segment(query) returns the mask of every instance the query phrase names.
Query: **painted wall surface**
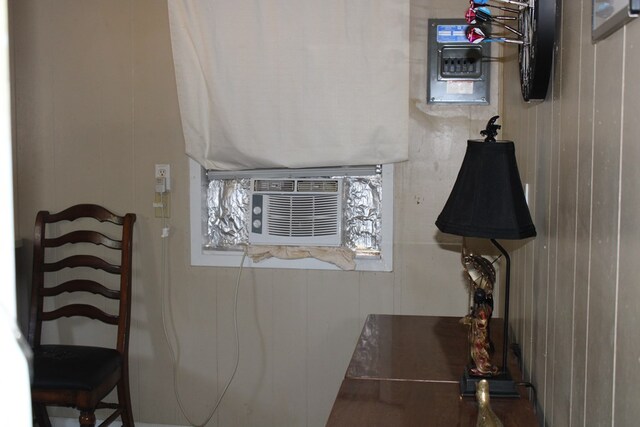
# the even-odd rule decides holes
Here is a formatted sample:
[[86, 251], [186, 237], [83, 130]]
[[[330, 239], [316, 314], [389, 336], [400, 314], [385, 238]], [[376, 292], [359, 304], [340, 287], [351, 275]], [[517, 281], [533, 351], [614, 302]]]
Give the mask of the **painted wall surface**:
[[638, 163], [640, 159], [637, 137], [640, 127], [637, 117], [640, 89], [636, 76], [640, 61], [640, 22], [634, 22], [594, 45], [590, 39], [592, 0], [561, 1], [560, 32], [551, 89], [545, 102], [528, 105], [520, 100], [516, 62], [505, 66], [504, 87], [504, 131], [515, 140], [523, 182], [530, 184], [530, 203], [539, 236], [516, 253], [513, 330], [525, 357], [526, 375], [536, 386], [546, 426], [637, 426], [640, 413], [638, 386], [640, 375], [640, 344], [637, 327], [640, 316], [640, 288], [637, 282], [636, 257], [640, 249], [640, 195]]
[[[137, 213], [134, 249], [134, 290], [131, 344], [131, 381], [135, 419], [144, 423], [187, 424], [174, 393], [173, 365], [163, 330], [162, 301], [171, 302], [166, 314], [172, 345], [179, 345], [176, 386], [183, 406], [192, 422], [203, 422], [229, 376], [234, 362], [233, 295], [238, 269], [189, 267], [188, 163], [184, 151], [172, 61], [166, 2], [158, 0], [10, 0], [13, 69], [18, 226], [17, 236], [25, 240], [19, 260], [21, 268], [21, 292], [26, 293], [34, 218], [39, 209], [58, 211], [74, 203], [100, 203], [119, 213]], [[379, 273], [255, 269], [242, 271], [239, 298], [240, 365], [236, 377], [210, 426], [324, 426], [365, 318], [368, 313], [389, 313], [462, 316], [466, 313], [467, 295], [459, 261], [460, 239], [438, 234], [433, 224], [453, 184], [469, 138], [476, 138], [489, 117], [498, 112], [497, 92], [490, 107], [426, 106], [426, 45], [428, 17], [459, 17], [463, 5], [445, 0], [413, 0], [411, 6], [411, 43], [410, 160], [395, 167], [395, 272]], [[161, 221], [153, 217], [154, 167], [156, 163], [172, 164], [171, 236], [166, 242], [169, 264], [162, 264]], [[72, 330], [65, 334], [77, 338], [92, 332]], [[161, 285], [161, 271], [168, 271], [169, 287]], [[499, 65], [495, 65], [493, 86], [496, 90]]]

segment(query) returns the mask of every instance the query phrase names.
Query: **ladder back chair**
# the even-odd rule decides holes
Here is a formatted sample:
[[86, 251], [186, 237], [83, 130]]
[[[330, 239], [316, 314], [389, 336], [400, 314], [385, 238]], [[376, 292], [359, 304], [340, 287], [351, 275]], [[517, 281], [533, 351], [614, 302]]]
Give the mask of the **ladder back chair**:
[[[98, 205], [80, 204], [54, 214], [44, 211], [38, 212], [35, 225], [31, 308], [28, 338], [34, 352], [32, 388], [32, 400], [35, 418], [40, 427], [50, 427], [46, 406], [73, 407], [80, 411], [79, 421], [81, 426], [96, 426], [95, 409], [107, 408], [114, 410], [101, 425], [108, 425], [120, 416], [123, 426], [134, 426], [128, 380], [128, 351], [131, 305], [132, 235], [136, 214], [129, 213], [119, 216]], [[47, 343], [57, 334], [43, 334], [43, 322], [60, 321], [63, 317], [82, 322], [79, 328], [91, 328], [87, 322], [97, 321], [117, 327], [112, 348], [74, 342], [76, 338], [71, 338], [71, 343]], [[103, 400], [115, 387], [118, 403], [108, 403]], [[61, 330], [72, 336], [75, 329], [60, 328], [57, 335], [62, 335]], [[88, 333], [83, 336], [92, 335], [101, 337], [104, 335]]]

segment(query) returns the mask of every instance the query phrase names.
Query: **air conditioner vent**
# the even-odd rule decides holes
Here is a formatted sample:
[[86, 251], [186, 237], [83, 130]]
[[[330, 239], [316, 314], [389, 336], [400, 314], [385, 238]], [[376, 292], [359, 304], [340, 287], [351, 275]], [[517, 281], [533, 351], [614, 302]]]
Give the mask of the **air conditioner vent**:
[[274, 195], [269, 198], [270, 206], [267, 219], [269, 234], [275, 236], [310, 237], [335, 235], [339, 232], [338, 213], [338, 198], [336, 194], [329, 195], [290, 196]]
[[263, 192], [293, 192], [295, 188], [295, 180], [273, 180], [266, 179], [262, 180], [254, 180], [254, 191]]
[[330, 192], [334, 193], [338, 191], [339, 185], [337, 180], [298, 180], [297, 184], [298, 186], [297, 191], [302, 192]]

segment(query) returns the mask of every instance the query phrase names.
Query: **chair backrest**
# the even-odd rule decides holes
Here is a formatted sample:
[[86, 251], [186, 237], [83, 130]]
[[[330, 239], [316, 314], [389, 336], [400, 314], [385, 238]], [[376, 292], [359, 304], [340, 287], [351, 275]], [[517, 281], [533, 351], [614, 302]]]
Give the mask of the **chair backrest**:
[[[38, 213], [35, 226], [31, 306], [28, 341], [34, 348], [40, 345], [43, 323], [65, 317], [81, 316], [117, 326], [116, 348], [122, 354], [127, 354], [131, 306], [132, 248], [132, 233], [136, 215], [129, 213], [121, 217], [98, 205], [80, 204], [54, 214], [44, 211]], [[45, 299], [58, 297], [67, 293], [89, 293], [118, 301], [118, 313], [108, 313], [103, 310], [105, 304], [90, 304], [83, 300], [80, 304], [71, 298], [66, 298], [63, 303], [46, 304]], [[116, 276], [114, 284], [109, 287], [97, 281], [103, 273], [90, 273], [94, 269]], [[51, 305], [55, 308], [46, 311]], [[115, 226], [100, 223], [111, 223]]]

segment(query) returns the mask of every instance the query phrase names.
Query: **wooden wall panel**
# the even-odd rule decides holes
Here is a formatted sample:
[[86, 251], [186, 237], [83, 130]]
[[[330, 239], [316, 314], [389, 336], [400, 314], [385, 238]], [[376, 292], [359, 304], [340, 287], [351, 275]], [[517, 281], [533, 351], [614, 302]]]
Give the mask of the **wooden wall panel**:
[[618, 292], [616, 298], [616, 307], [615, 366], [613, 413], [615, 425], [635, 425], [640, 417], [640, 407], [636, 399], [640, 375], [640, 344], [637, 327], [640, 323], [640, 293], [638, 289], [637, 271], [635, 258], [640, 251], [640, 217], [637, 212], [640, 205], [640, 190], [638, 186], [640, 179], [640, 169], [637, 164], [640, 157], [640, 146], [637, 141], [640, 127], [636, 112], [639, 104], [640, 82], [635, 77], [636, 71], [640, 65], [639, 45], [631, 41], [640, 40], [640, 25], [634, 24], [625, 28], [624, 75], [624, 91], [621, 163], [620, 221], [619, 272]]
[[622, 57], [622, 32], [617, 32], [596, 46], [595, 98], [597, 102], [595, 106], [593, 196], [593, 208], [591, 249], [589, 306], [587, 358], [586, 407], [586, 419], [597, 424], [604, 423], [611, 419], [611, 414], [613, 379], [613, 352], [615, 309], [615, 294], [617, 274], [618, 216], [621, 105], [622, 89], [620, 85], [614, 87], [610, 86], [612, 81], [622, 81], [622, 70], [620, 66]]
[[[308, 344], [307, 327], [307, 315], [309, 300], [308, 295], [308, 284], [306, 272], [298, 270], [291, 270], [278, 275], [277, 280], [274, 284], [274, 301], [278, 308], [274, 309], [273, 322], [274, 343], [273, 348], [273, 390], [271, 406], [279, 410], [273, 410], [273, 426], [290, 424], [303, 425], [307, 422], [308, 393], [308, 380], [307, 376], [308, 366], [307, 358], [299, 356], [306, 353]], [[298, 379], [293, 382], [292, 377]]]
[[[556, 267], [555, 317], [554, 346], [556, 350], [553, 366], [553, 392], [550, 398], [554, 405], [553, 412], [549, 417], [551, 425], [570, 425], [570, 416], [572, 392], [572, 372], [567, 367], [572, 365], [573, 348], [567, 344], [573, 341], [573, 327], [576, 251], [577, 180], [578, 172], [577, 161], [580, 105], [578, 105], [579, 93], [579, 63], [580, 49], [566, 49], [559, 52], [560, 62], [555, 74], [561, 83], [561, 87], [554, 86], [554, 93], [558, 99], [557, 103], [560, 109], [560, 133], [558, 141], [559, 150], [558, 205], [563, 207], [557, 211], [558, 227], [557, 231], [558, 247], [558, 257]], [[580, 4], [576, 2], [567, 2], [562, 5], [561, 43], [570, 45], [576, 42], [580, 36], [580, 20], [572, 18], [580, 15]]]

